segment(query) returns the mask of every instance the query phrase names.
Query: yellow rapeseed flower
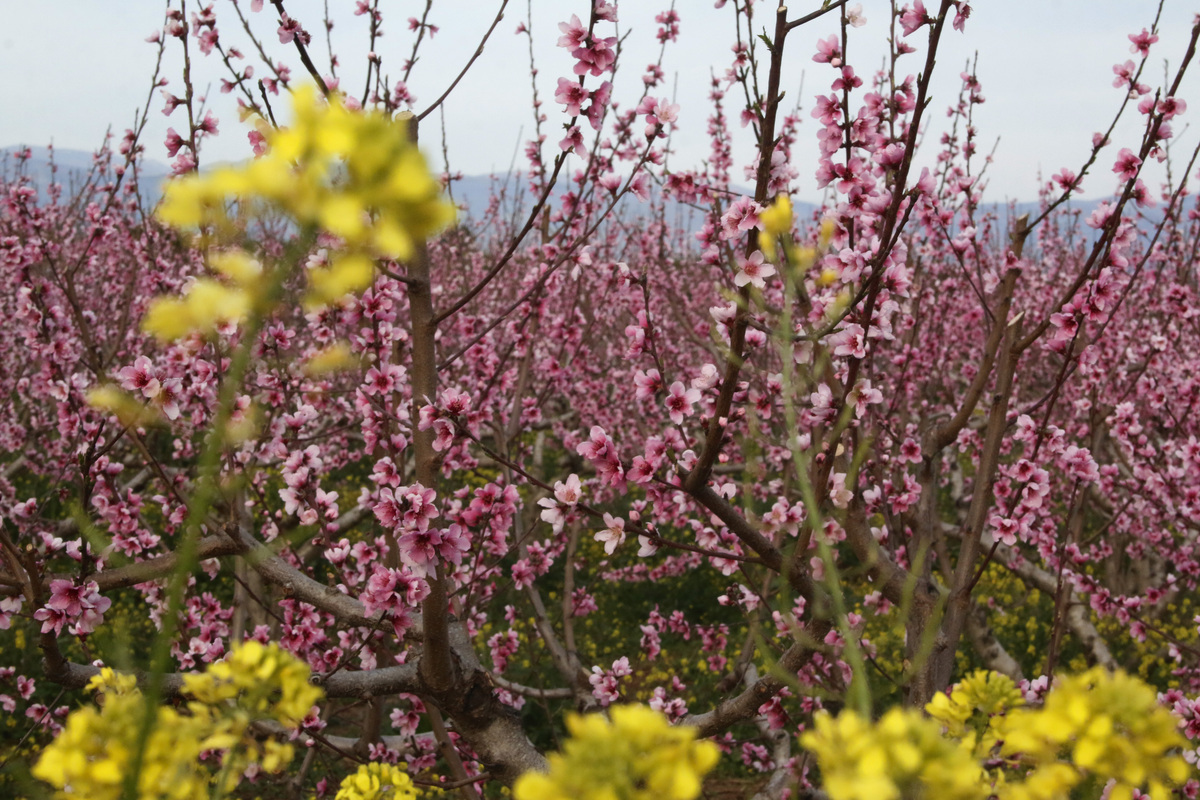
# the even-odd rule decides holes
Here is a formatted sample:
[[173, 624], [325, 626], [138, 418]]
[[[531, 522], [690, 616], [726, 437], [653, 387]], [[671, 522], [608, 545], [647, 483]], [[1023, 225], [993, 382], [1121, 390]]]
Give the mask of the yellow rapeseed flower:
[[144, 427], [160, 420], [160, 416], [152, 409], [137, 400], [114, 384], [104, 384], [88, 390], [87, 401], [92, 408], [114, 415], [125, 426], [129, 428]]
[[776, 241], [778, 237], [791, 233], [794, 215], [790, 198], [786, 195], [779, 195], [771, 205], [759, 213], [759, 219], [762, 225], [762, 231], [759, 237], [759, 247], [766, 259], [773, 262], [776, 255]]
[[[164, 222], [182, 230], [209, 229], [219, 236], [234, 229], [231, 208], [243, 217], [268, 209], [284, 214], [303, 229], [327, 231], [342, 241], [329, 267], [311, 271], [306, 307], [323, 306], [371, 285], [376, 260], [411, 258], [415, 244], [454, 220], [454, 207], [441, 198], [441, 188], [416, 146], [409, 140], [407, 124], [378, 111], [352, 111], [335, 95], [326, 101], [309, 85], [293, 92], [293, 126], [265, 133], [268, 152], [246, 165], [181, 177], [168, 183], [157, 215]], [[238, 321], [251, 311], [267, 314], [271, 309], [257, 307], [260, 273], [250, 255], [233, 251], [210, 258], [210, 266], [235, 284], [231, 287], [212, 280], [197, 281], [183, 299], [157, 299], [149, 310], [143, 327], [163, 340], [174, 340], [195, 331], [210, 333], [220, 322]]]
[[549, 755], [549, 773], [530, 772], [521, 776], [514, 785], [514, 797], [518, 800], [693, 800], [700, 795], [703, 777], [714, 767], [719, 757], [719, 749], [709, 741], [696, 741], [696, 729], [684, 726], [672, 726], [663, 714], [641, 705], [622, 705], [611, 708], [607, 718], [602, 714], [567, 716], [567, 727], [570, 735], [561, 752]]
[[234, 249], [211, 254], [208, 258], [208, 264], [215, 271], [224, 276], [238, 286], [249, 289], [257, 286], [262, 279], [263, 271], [261, 263], [244, 250]]
[[1178, 752], [1186, 743], [1171, 712], [1159, 704], [1154, 690], [1141, 680], [1120, 671], [1112, 673], [1098, 667], [1076, 676], [1064, 678], [1050, 691], [1041, 709], [1018, 709], [1007, 714], [1002, 725], [1002, 753], [1032, 767], [1025, 782], [1009, 784], [1000, 795], [1003, 800], [1046, 800], [1064, 796], [1090, 774], [1100, 782], [1115, 781], [1109, 798], [1130, 798], [1135, 788], [1146, 792], [1156, 800], [1172, 795], [1167, 786], [1183, 784], [1191, 770]]
[[308, 666], [274, 644], [266, 645], [250, 640], [235, 648], [226, 660], [212, 664], [203, 674], [184, 676], [184, 689], [200, 702], [211, 705], [234, 701], [237, 707], [256, 717], [270, 717], [286, 725], [297, 725], [323, 696], [322, 691], [309, 683], [310, 671]]
[[949, 694], [939, 692], [925, 708], [926, 712], [944, 725], [948, 734], [960, 740], [970, 734], [968, 743], [977, 742], [976, 755], [981, 758], [986, 757], [1002, 736], [999, 732], [1005, 714], [1010, 710], [1024, 705], [1024, 698], [1011, 678], [995, 672], [978, 670], [953, 687]]
[[950, 800], [983, 800], [988, 794], [982, 769], [968, 749], [941, 735], [938, 723], [911, 709], [892, 708], [875, 724], [850, 710], [844, 711], [835, 718], [824, 712], [816, 716], [814, 730], [803, 733], [800, 744], [814, 753], [821, 769], [825, 789], [833, 800], [895, 800], [916, 795], [924, 786], [924, 796]]
[[302, 368], [304, 374], [311, 377], [316, 377], [351, 367], [355, 364], [355, 359], [348, 343], [341, 340], [312, 355], [306, 362]]
[[161, 341], [172, 341], [194, 332], [208, 334], [224, 323], [242, 321], [250, 311], [253, 305], [251, 293], [240, 287], [232, 287], [211, 279], [199, 279], [192, 284], [182, 299], [159, 297], [152, 302], [143, 321], [143, 328]]
[[[212, 796], [215, 787], [221, 793], [231, 792], [247, 767], [256, 764], [268, 772], [278, 772], [291, 762], [295, 750], [291, 744], [268, 739], [262, 743], [248, 734], [253, 720], [267, 718], [294, 725], [324, 693], [308, 684], [309, 667], [276, 646], [249, 642], [235, 647], [227, 660], [210, 665], [203, 674], [185, 676], [185, 691], [197, 699], [187, 704], [186, 714], [165, 705], [153, 710], [155, 719], [135, 782], [138, 800], [199, 800]], [[138, 733], [137, 721], [147, 714], [146, 699], [136, 687], [135, 677], [106, 668], [88, 682], [88, 689], [96, 693], [97, 706], [83, 706], [69, 715], [59, 736], [43, 751], [31, 774], [55, 787], [55, 800], [119, 800], [134, 760]], [[221, 761], [201, 761], [200, 753], [215, 750], [224, 752]]]
[[376, 763], [367, 763], [360, 766], [356, 772], [346, 777], [342, 782], [334, 800], [415, 800], [417, 793], [413, 782], [403, 769], [395, 765]]

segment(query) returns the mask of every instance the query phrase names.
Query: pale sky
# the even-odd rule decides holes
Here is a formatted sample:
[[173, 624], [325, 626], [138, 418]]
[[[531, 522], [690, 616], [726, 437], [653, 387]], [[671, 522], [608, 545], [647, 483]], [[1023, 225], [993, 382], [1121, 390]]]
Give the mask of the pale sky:
[[[964, 34], [947, 29], [938, 61], [928, 118], [932, 134], [940, 135], [966, 63], [978, 52], [978, 73], [987, 102], [976, 110], [980, 149], [988, 152], [999, 138], [987, 199], [1035, 199], [1039, 170], [1046, 179], [1064, 166], [1076, 171], [1086, 158], [1092, 133], [1108, 126], [1122, 93], [1112, 87], [1112, 65], [1133, 58], [1126, 36], [1151, 25], [1157, 4], [1148, 0], [978, 0]], [[156, 48], [143, 40], [162, 24], [163, 2], [80, 0], [0, 0], [0, 75], [0, 146], [54, 142], [59, 148], [94, 149], [110, 124], [119, 137], [147, 96]], [[450, 167], [469, 175], [507, 170], [515, 152], [533, 132], [527, 39], [513, 33], [526, 16], [526, 0], [513, 0], [479, 61], [445, 106]], [[679, 43], [668, 46], [664, 67], [668, 82], [655, 93], [674, 94], [682, 109], [670, 164], [678, 170], [694, 165], [707, 154], [708, 76], [724, 73], [731, 56], [733, 8], [714, 9], [712, 0], [675, 0], [682, 24]], [[468, 58], [500, 6], [499, 0], [438, 0], [429, 19], [441, 29], [424, 47], [409, 84], [419, 111], [440, 94]], [[814, 93], [828, 93], [834, 70], [811, 60], [816, 39], [836, 32], [834, 13], [790, 35], [784, 69], [788, 98], [801, 97], [803, 122], [794, 156], [800, 198], [818, 199], [814, 181], [816, 123], [809, 115]], [[558, 77], [571, 75], [569, 54], [555, 47], [557, 24], [575, 13], [586, 19], [587, 0], [532, 0], [539, 87], [549, 142], [558, 142], [566, 113], [552, 98]], [[624, 105], [637, 99], [643, 69], [657, 54], [654, 18], [671, 0], [622, 0], [618, 4], [621, 31], [631, 30], [613, 96]], [[222, 131], [201, 153], [202, 163], [246, 158], [251, 152], [230, 97], [217, 91], [223, 68], [215, 57], [205, 58], [192, 46], [193, 70], [199, 91], [207, 88]], [[328, 0], [336, 23], [332, 39], [352, 93], [360, 93], [367, 46], [367, 18], [353, 16], [353, 0]], [[1196, 8], [1178, 0], [1166, 0], [1148, 82], [1161, 82], [1165, 59], [1173, 70], [1182, 57]], [[414, 40], [404, 21], [424, 9], [423, 0], [383, 1], [385, 35], [376, 46], [394, 82]], [[849, 60], [864, 78], [881, 62], [887, 30], [886, 1], [862, 0], [868, 24], [852, 31]], [[1133, 110], [1084, 187], [1084, 197], [1109, 193], [1117, 183], [1109, 168], [1120, 146], [1138, 147], [1141, 119]], [[1178, 172], [1195, 145], [1200, 127], [1187, 124], [1200, 110], [1200, 65], [1194, 64], [1179, 94], [1192, 108], [1176, 121]], [[328, 71], [320, 0], [289, 0], [285, 7], [315, 35], [311, 50], [319, 68]], [[163, 143], [167, 127], [186, 128], [182, 110], [166, 119], [155, 91], [145, 143], [149, 157], [166, 162]], [[294, 50], [279, 43], [269, 1], [264, 12], [250, 16], [271, 54], [299, 67]], [[221, 41], [250, 53], [228, 0], [216, 0]], [[164, 73], [179, 94], [181, 57], [176, 41], [168, 49]], [[435, 114], [422, 132], [433, 163], [441, 164], [440, 146]], [[750, 138], [739, 130], [735, 155], [738, 171], [750, 157]], [[924, 62], [923, 51], [901, 60], [902, 68], [915, 74]], [[819, 7], [816, 0], [790, 3], [794, 17]], [[768, 20], [773, 3], [759, 1], [759, 19]], [[731, 92], [726, 109], [735, 122], [739, 108]]]

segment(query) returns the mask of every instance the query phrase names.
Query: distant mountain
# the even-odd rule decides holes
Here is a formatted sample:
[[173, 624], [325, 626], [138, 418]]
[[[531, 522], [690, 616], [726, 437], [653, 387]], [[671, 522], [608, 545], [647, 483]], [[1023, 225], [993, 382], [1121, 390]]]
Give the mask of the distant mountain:
[[[494, 195], [502, 198], [505, 219], [523, 219], [535, 201], [523, 176], [515, 175], [476, 175], [464, 176], [453, 181], [450, 190], [454, 202], [464, 209], [463, 215], [476, 222], [482, 222]], [[41, 195], [52, 182], [63, 184], [68, 195], [74, 187], [81, 186], [93, 168], [94, 155], [86, 150], [30, 148], [30, 158], [20, 167]], [[1010, 220], [1027, 213], [1034, 219], [1040, 211], [1037, 202], [983, 203], [977, 216], [995, 215], [997, 232], [1010, 230]], [[170, 166], [153, 160], [142, 160], [138, 174], [139, 188], [148, 204], [156, 204], [161, 196], [161, 183], [170, 176]], [[695, 229], [703, 224], [703, 212], [670, 199], [665, 206], [667, 219], [688, 229]], [[1097, 232], [1083, 224], [1101, 200], [1073, 199], [1067, 207], [1080, 213], [1079, 233], [1088, 239], [1093, 239]], [[14, 177], [18, 168], [17, 154], [23, 146], [0, 147], [0, 175], [7, 179]], [[632, 220], [644, 216], [649, 206], [631, 195], [618, 206], [616, 213], [623, 219]], [[795, 212], [802, 225], [814, 219], [818, 206], [810, 202], [794, 201]], [[1142, 230], [1149, 230], [1163, 218], [1160, 206], [1143, 210]], [[733, 190], [750, 194], [750, 189], [734, 186]], [[554, 207], [558, 204], [553, 197], [550, 205]]]
[[[26, 147], [20, 146], [0, 147], [0, 174], [6, 181], [15, 178], [18, 171], [29, 177], [41, 198], [51, 182], [61, 184], [64, 188], [64, 196], [70, 196], [74, 190], [83, 185], [94, 169], [94, 155], [89, 151], [40, 147], [30, 147], [30, 157], [21, 163], [16, 155]], [[140, 163], [138, 172], [139, 190], [148, 204], [156, 204], [161, 196], [161, 184], [170, 173], [170, 168], [162, 163], [150, 160], [144, 160]], [[123, 163], [123, 157], [116, 155], [113, 160], [113, 167]]]
[[[465, 207], [464, 215], [479, 222], [487, 212], [494, 195], [500, 197], [505, 218], [523, 217], [528, 214], [537, 198], [530, 190], [527, 180], [520, 174], [498, 175], [464, 176], [453, 181], [449, 190], [453, 199], [460, 208]], [[704, 211], [671, 199], [666, 202], [665, 215], [668, 220], [683, 225], [689, 229], [696, 228], [703, 224]], [[623, 219], [632, 220], [645, 216], [651, 206], [629, 193], [617, 206], [615, 213]], [[797, 213], [803, 218], [817, 208], [812, 204], [800, 202], [796, 204]], [[550, 199], [551, 208], [558, 208], [557, 194], [567, 188], [561, 181]], [[732, 191], [749, 194], [753, 191], [743, 187], [733, 186]], [[651, 196], [657, 198], [661, 194], [657, 186], [651, 186]]]

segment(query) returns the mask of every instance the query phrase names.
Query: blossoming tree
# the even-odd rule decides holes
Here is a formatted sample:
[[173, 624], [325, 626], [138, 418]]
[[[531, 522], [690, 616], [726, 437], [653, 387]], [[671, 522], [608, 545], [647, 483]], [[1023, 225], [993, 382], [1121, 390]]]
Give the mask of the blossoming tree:
[[[516, 784], [522, 797], [577, 796], [575, 759], [621, 750], [627, 737], [679, 756], [629, 767], [634, 790], [692, 798], [714, 757], [694, 735], [737, 752], [764, 797], [825, 786], [834, 797], [907, 796], [917, 781], [951, 796], [1054, 797], [1090, 781], [1113, 792], [1197, 790], [1176, 752], [1195, 735], [1197, 534], [1200, 515], [1197, 253], [1200, 213], [1187, 188], [1197, 157], [1169, 149], [1200, 27], [1159, 88], [1146, 84], [1156, 27], [1131, 36], [1134, 60], [1115, 67], [1114, 117], [1137, 115], [1140, 141], [1112, 141], [1116, 121], [1044, 187], [1038, 212], [1008, 220], [987, 209], [973, 113], [983, 91], [969, 71], [928, 168], [915, 159], [932, 126], [930, 84], [941, 39], [970, 33], [970, 6], [960, 0], [881, 10], [890, 32], [885, 67], [865, 78], [847, 60], [863, 11], [839, 1], [804, 11], [735, 0], [733, 63], [711, 82], [710, 155], [702, 166], [670, 167], [670, 136], [681, 109], [664, 96], [662, 58], [646, 67], [639, 96], [617, 98], [613, 80], [623, 64], [616, 5], [599, 0], [558, 24], [573, 73], [556, 77], [552, 113], [534, 89], [535, 134], [525, 149], [524, 204], [496, 200], [480, 217], [459, 221], [417, 147], [451, 89], [423, 108], [408, 88], [420, 45], [436, 33], [434, 3], [408, 22], [414, 47], [394, 84], [374, 46], [386, 22], [378, 1], [357, 3], [371, 42], [365, 90], [357, 98], [339, 81], [335, 55], [321, 68], [308, 21], [261, 0], [220, 10], [171, 4], [155, 46], [183, 52], [185, 74], [162, 89], [166, 113], [186, 121], [166, 139], [175, 174], [156, 212], [138, 195], [139, 130], [98, 154], [90, 180], [73, 196], [35, 190], [16, 162], [0, 222], [4, 371], [0, 626], [10, 631], [0, 702], [47, 738], [62, 730], [65, 692], [90, 686], [141, 720], [121, 752], [72, 763], [60, 747], [37, 771], [65, 796], [136, 794], [154, 761], [163, 704], [187, 705], [199, 756], [256, 779], [288, 762], [271, 737], [291, 737], [307, 755], [279, 781], [331, 793], [327, 772], [362, 760], [360, 797], [382, 791], [398, 761], [422, 782], [475, 795], [489, 782]], [[223, 89], [241, 98], [253, 157], [240, 167], [202, 168], [202, 144], [219, 129], [194, 87], [202, 63], [224, 70]], [[785, 73], [805, 57], [788, 40], [804, 25], [828, 28], [812, 57], [829, 89], [812, 103], [821, 155], [815, 166], [793, 160], [802, 111], [784, 104]], [[693, 731], [682, 735], [633, 709], [570, 723], [579, 744], [546, 762], [559, 714], [641, 702]], [[225, 664], [245, 664], [278, 682], [288, 714], [242, 708], [249, 685]], [[1069, 204], [1084, 182], [1116, 177], [1116, 188], [1086, 216]], [[1031, 716], [1062, 667], [1100, 666]], [[798, 217], [790, 196], [813, 171], [824, 204]], [[1141, 170], [1156, 158], [1173, 166], [1161, 193], [1146, 187]], [[726, 115], [735, 108], [757, 144], [739, 153]], [[664, 52], [678, 38], [681, 11], [656, 17]], [[294, 46], [294, 64], [268, 58], [261, 36]], [[1106, 673], [1121, 666], [1159, 684], [1153, 693]], [[1085, 697], [1126, 697], [1132, 712], [1112, 715]], [[296, 657], [321, 693], [298, 691]], [[89, 730], [73, 716], [63, 736], [83, 742]], [[738, 164], [754, 188], [738, 190]]]

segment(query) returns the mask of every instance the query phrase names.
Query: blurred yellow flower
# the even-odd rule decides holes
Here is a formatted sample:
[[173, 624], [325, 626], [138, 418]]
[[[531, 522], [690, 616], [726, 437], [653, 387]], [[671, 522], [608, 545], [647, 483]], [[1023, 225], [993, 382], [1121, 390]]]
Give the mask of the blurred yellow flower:
[[672, 726], [663, 714], [641, 705], [612, 706], [608, 718], [601, 714], [567, 716], [567, 727], [570, 735], [561, 752], [549, 755], [549, 773], [530, 772], [521, 776], [514, 785], [514, 797], [518, 800], [692, 800], [700, 795], [703, 777], [718, 763], [719, 749], [712, 742], [696, 740], [696, 729], [684, 726]]
[[[295, 752], [292, 744], [250, 736], [250, 724], [257, 719], [272, 719], [294, 727], [324, 695], [320, 689], [309, 684], [309, 667], [274, 644], [267, 646], [251, 641], [235, 647], [226, 660], [209, 665], [203, 674], [184, 676], [185, 690], [196, 699], [187, 704], [186, 713], [164, 705], [153, 710], [154, 722], [135, 782], [138, 800], [200, 800], [231, 791], [249, 765], [256, 764], [268, 772], [278, 772], [290, 763]], [[43, 752], [31, 774], [55, 787], [55, 800], [118, 800], [123, 794], [124, 783], [134, 763], [139, 721], [147, 712], [145, 696], [137, 689], [135, 677], [105, 668], [88, 682], [87, 688], [96, 694], [97, 706], [83, 706], [69, 715], [60, 734]], [[212, 750], [225, 751], [221, 760], [200, 760], [200, 753]]]
[[367, 763], [360, 766], [356, 772], [346, 777], [342, 782], [334, 800], [415, 800], [418, 794], [412, 781], [403, 769], [392, 764]]
[[[342, 241], [329, 267], [310, 271], [306, 307], [319, 307], [371, 286], [376, 259], [408, 259], [416, 243], [454, 221], [454, 207], [441, 198], [441, 189], [416, 146], [409, 140], [407, 124], [378, 111], [350, 111], [336, 95], [325, 100], [309, 85], [293, 92], [293, 126], [265, 133], [267, 153], [243, 167], [225, 167], [204, 175], [190, 174], [167, 183], [158, 219], [181, 230], [210, 229], [219, 235], [235, 228], [231, 212], [243, 217], [268, 209], [283, 213], [305, 230], [323, 230]], [[219, 323], [239, 321], [252, 311], [266, 314], [270, 309], [258, 307], [262, 270], [248, 253], [227, 250], [208, 259], [211, 268], [232, 282], [233, 286], [207, 279], [198, 280], [181, 300], [160, 298], [151, 305], [143, 324], [146, 330], [166, 342], [196, 332], [210, 333]]]

